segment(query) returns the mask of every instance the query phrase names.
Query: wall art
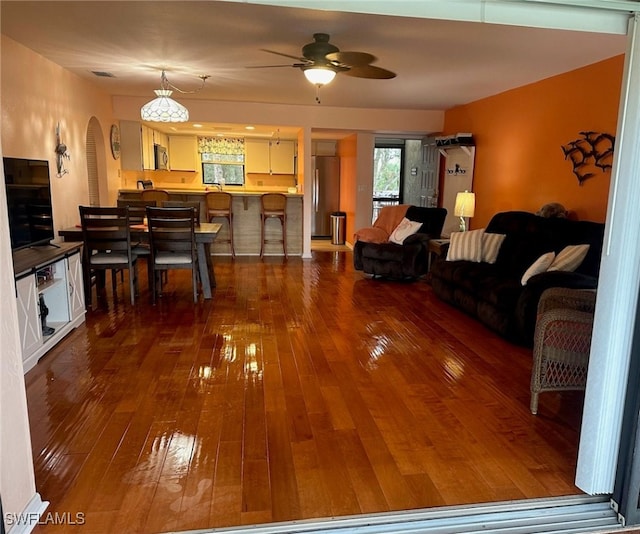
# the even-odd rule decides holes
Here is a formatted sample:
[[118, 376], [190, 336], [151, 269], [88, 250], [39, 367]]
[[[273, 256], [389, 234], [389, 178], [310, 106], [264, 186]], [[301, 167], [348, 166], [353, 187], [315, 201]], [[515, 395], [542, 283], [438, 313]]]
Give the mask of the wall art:
[[578, 179], [579, 185], [583, 185], [584, 181], [592, 177], [599, 172], [603, 173], [611, 169], [613, 157], [615, 141], [615, 137], [610, 134], [591, 131], [583, 131], [579, 133], [581, 137], [562, 146], [561, 148], [564, 154], [565, 158], [571, 161], [573, 168], [573, 172]]

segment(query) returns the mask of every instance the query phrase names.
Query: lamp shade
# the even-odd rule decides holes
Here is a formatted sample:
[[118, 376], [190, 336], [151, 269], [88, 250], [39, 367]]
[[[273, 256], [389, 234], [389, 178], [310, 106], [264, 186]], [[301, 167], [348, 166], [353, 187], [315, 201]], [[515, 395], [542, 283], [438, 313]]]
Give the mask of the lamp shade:
[[154, 91], [158, 97], [144, 105], [141, 109], [141, 118], [146, 121], [161, 122], [185, 122], [189, 120], [189, 112], [183, 105], [170, 98], [172, 91], [167, 89], [160, 89]]
[[330, 83], [334, 79], [336, 75], [336, 71], [330, 67], [324, 66], [314, 66], [312, 67], [304, 68], [303, 70], [304, 74], [308, 81], [316, 85], [324, 85]]
[[475, 212], [475, 195], [473, 192], [466, 191], [462, 192], [457, 192], [454, 210], [454, 215], [460, 217], [473, 217]]

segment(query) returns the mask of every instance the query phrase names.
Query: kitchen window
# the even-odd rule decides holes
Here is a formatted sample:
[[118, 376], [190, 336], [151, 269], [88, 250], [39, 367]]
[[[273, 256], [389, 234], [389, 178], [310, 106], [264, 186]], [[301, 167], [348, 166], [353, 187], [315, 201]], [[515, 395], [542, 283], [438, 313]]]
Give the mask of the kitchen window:
[[244, 185], [244, 153], [229, 153], [201, 152], [203, 184], [208, 185]]
[[202, 168], [203, 184], [208, 185], [218, 184], [219, 185], [244, 185], [244, 164], [202, 162]]
[[245, 159], [245, 146], [244, 139], [240, 138], [220, 138], [198, 137], [198, 148], [202, 164], [202, 170], [203, 184], [208, 185], [244, 185], [245, 171], [244, 167]]

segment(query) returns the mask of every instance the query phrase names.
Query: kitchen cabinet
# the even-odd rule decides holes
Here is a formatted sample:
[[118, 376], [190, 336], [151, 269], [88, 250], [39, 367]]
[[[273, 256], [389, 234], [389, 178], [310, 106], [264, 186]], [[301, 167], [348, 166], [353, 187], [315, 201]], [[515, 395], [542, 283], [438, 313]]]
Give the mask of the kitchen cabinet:
[[269, 141], [267, 140], [245, 139], [245, 171], [248, 173], [269, 173], [270, 166], [269, 159]]
[[279, 174], [293, 174], [295, 171], [295, 145], [293, 141], [282, 140], [278, 142], [272, 141], [270, 143], [270, 148], [271, 172]]
[[284, 140], [277, 142], [272, 140], [260, 139], [246, 139], [245, 144], [245, 169], [247, 173], [280, 174], [293, 174], [295, 171], [295, 145], [294, 141]]
[[14, 253], [14, 268], [19, 330], [24, 373], [30, 370], [40, 358], [68, 333], [84, 321], [85, 307], [81, 255], [81, 244], [63, 244], [58, 248], [38, 250], [32, 249], [23, 249]]
[[153, 130], [144, 125], [141, 125], [142, 146], [142, 150], [143, 170], [151, 170], [155, 169], [154, 135]]
[[169, 136], [169, 164], [171, 170], [188, 171], [194, 171], [198, 170], [197, 165], [197, 138], [194, 136]]
[[138, 121], [120, 121], [121, 164], [122, 170], [143, 170], [143, 157], [142, 142], [141, 123]]
[[169, 143], [168, 136], [145, 125], [138, 121], [120, 121], [121, 153], [121, 164], [123, 170], [155, 170], [155, 158], [154, 143], [167, 147]]

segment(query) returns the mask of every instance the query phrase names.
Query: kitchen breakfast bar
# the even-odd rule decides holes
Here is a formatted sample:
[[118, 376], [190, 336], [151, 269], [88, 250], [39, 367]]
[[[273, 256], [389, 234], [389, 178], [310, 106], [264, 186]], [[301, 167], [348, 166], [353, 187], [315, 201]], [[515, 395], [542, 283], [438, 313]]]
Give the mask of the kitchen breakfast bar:
[[[303, 194], [279, 191], [259, 191], [235, 190], [230, 187], [225, 187], [224, 191], [232, 194], [233, 227], [233, 237], [236, 256], [259, 256], [261, 245], [261, 195], [265, 193], [277, 192], [285, 194], [287, 198], [286, 214], [287, 218], [287, 230], [286, 234], [287, 254], [293, 256], [302, 256], [302, 246]], [[208, 191], [200, 190], [161, 188], [169, 193], [169, 201], [192, 202], [200, 202], [200, 218], [201, 222], [207, 222], [207, 210], [205, 196]], [[213, 254], [231, 255], [229, 244], [224, 242], [228, 237], [227, 223], [216, 218], [215, 222], [222, 222], [222, 227], [211, 248]], [[276, 220], [267, 220], [266, 229], [266, 240], [279, 239], [281, 235], [280, 221]], [[142, 191], [137, 189], [120, 189], [118, 199], [140, 199]], [[264, 256], [283, 254], [282, 245], [274, 243], [265, 243]]]

